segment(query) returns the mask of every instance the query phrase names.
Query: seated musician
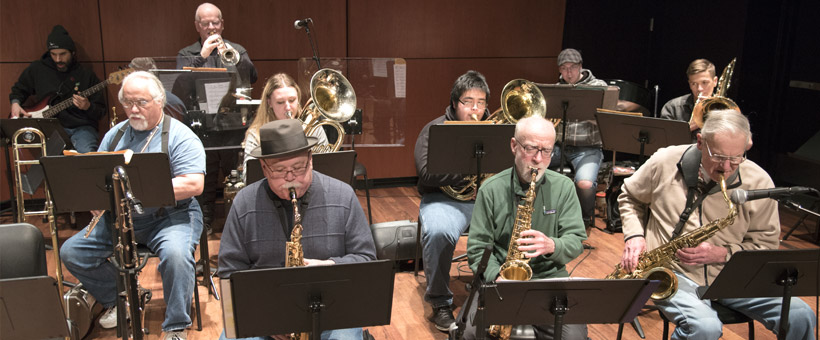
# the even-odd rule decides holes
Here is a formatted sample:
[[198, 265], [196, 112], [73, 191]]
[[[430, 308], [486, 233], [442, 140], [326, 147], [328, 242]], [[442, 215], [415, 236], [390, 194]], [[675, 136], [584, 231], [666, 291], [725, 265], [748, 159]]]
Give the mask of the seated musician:
[[693, 137], [693, 143], [697, 138], [697, 130], [699, 129], [696, 123], [690, 120], [695, 104], [699, 97], [711, 97], [718, 81], [716, 74], [715, 65], [707, 59], [698, 59], [691, 62], [686, 71], [689, 87], [691, 92], [682, 96], [671, 99], [663, 106], [660, 115], [661, 118], [689, 122]]
[[[78, 64], [74, 42], [62, 25], [55, 25], [47, 40], [47, 51], [40, 59], [33, 62], [24, 70], [13, 87], [9, 97], [11, 104], [11, 118], [30, 117], [32, 113], [21, 107], [32, 95], [38, 103], [54, 105], [68, 99], [72, 105], [55, 116], [68, 134], [76, 150], [81, 153], [96, 151], [98, 146], [98, 122], [105, 113], [105, 104], [102, 91], [96, 92], [85, 97], [78, 94], [101, 82], [93, 71]], [[33, 109], [42, 109], [39, 105]]]
[[[568, 122], [566, 129], [567, 134], [562, 141], [564, 145], [556, 142], [555, 151], [552, 156], [552, 168], [558, 168], [561, 164], [561, 152], [565, 152], [565, 159], [570, 162], [575, 172], [574, 179], [577, 193], [581, 206], [583, 219], [587, 229], [594, 226], [595, 193], [596, 195], [598, 173], [603, 157], [601, 136], [597, 123], [594, 119], [590, 120]], [[580, 52], [576, 49], [568, 48], [560, 52], [557, 59], [558, 67], [560, 74], [558, 84], [566, 84], [586, 86], [606, 86], [606, 82], [596, 78], [589, 69], [583, 68], [583, 60]]]
[[[129, 149], [136, 153], [161, 152], [168, 154], [173, 178], [172, 182], [176, 205], [158, 208], [146, 208], [143, 214], [133, 214], [133, 222], [136, 243], [147, 245], [160, 259], [159, 269], [163, 284], [163, 292], [167, 306], [164, 321], [162, 325], [166, 340], [186, 339], [185, 329], [193, 323], [190, 315], [193, 291], [195, 287], [195, 261], [193, 253], [198, 244], [203, 226], [200, 206], [193, 197], [202, 191], [205, 171], [204, 149], [200, 140], [187, 126], [163, 113], [165, 91], [160, 80], [150, 73], [142, 71], [132, 73], [124, 79], [118, 97], [130, 117], [110, 130], [103, 139], [99, 151], [113, 151]], [[98, 320], [103, 328], [114, 328], [117, 324], [116, 304], [118, 271], [107, 259], [112, 255], [111, 217], [106, 214], [99, 221], [88, 237], [84, 237], [89, 226], [66, 241], [61, 250], [61, 256], [66, 267], [107, 310]]]
[[[294, 79], [285, 73], [277, 73], [270, 77], [267, 81], [263, 91], [262, 97], [253, 121], [246, 132], [244, 143], [244, 155], [243, 165], [247, 165], [248, 160], [255, 159], [250, 153], [259, 146], [259, 131], [262, 126], [271, 121], [293, 118], [297, 117], [301, 111], [301, 90]], [[328, 140], [324, 130], [320, 128], [314, 130], [311, 136], [318, 138], [318, 145], [328, 145]]]
[[[428, 142], [430, 126], [449, 121], [472, 121], [486, 119], [489, 115], [487, 108], [487, 99], [489, 95], [489, 88], [483, 75], [475, 71], [468, 71], [456, 80], [451, 91], [450, 100], [444, 114], [428, 123], [419, 134], [414, 151], [416, 169], [419, 178], [418, 191], [422, 196], [419, 209], [420, 222], [422, 222], [422, 246], [424, 269], [427, 285], [424, 299], [431, 305], [433, 312], [429, 318], [438, 330], [446, 332], [454, 322], [452, 306], [453, 294], [449, 287], [450, 275], [450, 265], [458, 238], [467, 229], [474, 204], [474, 197], [469, 197], [462, 200], [446, 195], [439, 187], [448, 185], [457, 186], [465, 181], [465, 176], [461, 174], [447, 174], [435, 175], [428, 172]], [[443, 145], [433, 147], [448, 147]]]
[[[259, 129], [260, 145], [250, 153], [261, 162], [265, 178], [249, 185], [239, 192], [235, 198], [226, 220], [219, 251], [219, 276], [224, 279], [239, 270], [284, 267], [287, 261], [286, 242], [290, 241], [294, 225], [294, 213], [289, 190], [293, 188], [298, 201], [303, 228], [301, 239], [305, 265], [310, 266], [371, 261], [376, 259], [374, 242], [366, 218], [355, 193], [349, 185], [313, 170], [311, 148], [319, 141], [314, 137], [305, 137], [300, 120], [286, 119], [267, 123]], [[323, 331], [321, 339], [362, 339], [362, 328]], [[221, 338], [226, 338], [223, 331]]]
[[[685, 237], [687, 233], [719, 220], [727, 218], [729, 209], [718, 182], [724, 177], [727, 188], [760, 189], [774, 187], [771, 178], [760, 166], [746, 158], [747, 143], [752, 139], [747, 117], [734, 110], [719, 110], [711, 112], [697, 138], [696, 144], [673, 146], [658, 150], [636, 173], [624, 181], [619, 201], [625, 244], [621, 265], [630, 273], [636, 268], [640, 254], [668, 243], [675, 237]], [[780, 225], [777, 204], [774, 200], [753, 200], [737, 207], [738, 214], [735, 221], [695, 247], [678, 249], [675, 253], [676, 261], [670, 265], [678, 280], [678, 291], [668, 300], [656, 300], [654, 304], [677, 326], [673, 334], [672, 339], [718, 339], [722, 334], [722, 325], [710, 301], [699, 299], [695, 288], [712, 283], [733, 253], [744, 250], [779, 249]], [[715, 300], [721, 304], [755, 319], [771, 330], [778, 331], [782, 298], [738, 298]], [[798, 298], [791, 298], [790, 327], [787, 339], [814, 339], [815, 318], [810, 307]], [[691, 214], [683, 213], [691, 208]]]
[[[493, 253], [489, 260], [484, 276], [486, 282], [505, 280], [500, 274], [500, 269], [506, 258], [518, 212], [515, 207], [523, 203], [531, 182], [531, 168], [537, 168], [535, 196], [532, 212], [530, 229], [520, 233], [521, 237], [516, 241], [518, 248], [528, 259], [533, 272], [532, 279], [558, 278], [569, 276], [564, 266], [583, 252], [582, 240], [586, 238], [580, 207], [572, 181], [566, 177], [547, 169], [555, 140], [555, 131], [552, 123], [539, 116], [519, 119], [510, 146], [515, 158], [514, 166], [495, 175], [484, 182], [477, 196], [470, 224], [467, 252], [471, 269], [476, 273], [486, 245], [493, 245]], [[587, 325], [563, 325], [562, 331], [564, 339], [587, 339]], [[552, 339], [554, 334], [552, 325], [534, 325], [537, 339]], [[472, 322], [477, 304], [473, 302], [465, 334], [466, 339], [475, 339], [477, 330]]]

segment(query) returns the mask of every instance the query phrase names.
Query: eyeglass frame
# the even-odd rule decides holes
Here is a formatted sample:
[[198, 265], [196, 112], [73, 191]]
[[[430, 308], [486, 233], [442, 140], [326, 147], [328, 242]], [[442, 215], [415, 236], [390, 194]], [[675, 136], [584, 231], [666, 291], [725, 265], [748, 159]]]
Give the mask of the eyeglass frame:
[[[478, 100], [475, 100], [471, 99], [468, 101], [464, 101], [458, 98], [458, 102], [468, 107], [473, 108], [471, 107], [482, 108], [486, 108], [488, 104], [486, 100], [482, 102]], [[471, 104], [469, 104], [469, 101], [475, 101]]]
[[516, 140], [516, 142], [523, 150], [524, 154], [530, 157], [537, 155], [540, 151], [543, 157], [551, 157], [552, 153], [554, 152], [554, 148], [549, 149], [545, 148], [540, 148], [535, 146], [522, 144], [520, 141]]
[[[729, 161], [730, 164], [736, 166], [741, 164], [747, 159], [745, 150], [742, 156], [728, 156], [717, 154], [712, 154], [710, 148], [706, 139], [704, 137], [703, 141], [705, 146], [707, 150], [707, 154], [713, 162], [721, 164], [726, 161]], [[738, 161], [733, 161], [736, 159], [741, 159]]]
[[131, 109], [135, 104], [138, 108], [143, 109], [147, 107], [150, 103], [154, 101], [154, 99], [147, 100], [145, 99], [140, 99], [136, 100], [126, 100], [120, 101], [120, 104], [126, 109]]
[[202, 21], [197, 21], [197, 24], [202, 28], [208, 28], [212, 26], [215, 28], [217, 28], [221, 27], [224, 21], [222, 19], [218, 19], [218, 21], [208, 21], [204, 26]]
[[282, 178], [286, 177], [288, 173], [292, 173], [296, 177], [302, 176], [306, 174], [307, 170], [310, 165], [310, 158], [304, 163], [304, 166], [298, 167], [293, 167], [287, 168], [283, 167], [280, 169], [274, 169], [269, 165], [268, 165], [266, 159], [262, 162], [268, 169], [271, 173], [271, 176], [276, 179]]

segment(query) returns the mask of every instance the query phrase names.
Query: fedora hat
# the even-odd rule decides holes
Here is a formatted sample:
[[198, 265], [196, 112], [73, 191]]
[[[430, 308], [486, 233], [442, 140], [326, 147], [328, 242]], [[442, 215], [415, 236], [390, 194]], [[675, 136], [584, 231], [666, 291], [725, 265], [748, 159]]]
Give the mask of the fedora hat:
[[288, 119], [273, 121], [265, 124], [259, 129], [260, 142], [260, 146], [251, 151], [250, 155], [256, 158], [279, 158], [305, 151], [309, 149], [318, 143], [318, 138], [314, 137], [306, 137], [302, 127], [302, 121], [294, 119]]

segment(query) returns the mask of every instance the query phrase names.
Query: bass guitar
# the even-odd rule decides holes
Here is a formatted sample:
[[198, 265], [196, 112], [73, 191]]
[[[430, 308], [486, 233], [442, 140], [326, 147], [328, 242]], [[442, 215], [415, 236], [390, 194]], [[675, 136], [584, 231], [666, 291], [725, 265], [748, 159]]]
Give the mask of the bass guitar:
[[[74, 105], [72, 96], [52, 106], [48, 104], [53, 100], [53, 96], [48, 96], [39, 102], [24, 109], [31, 115], [31, 118], [52, 118], [62, 111]], [[120, 84], [125, 76], [135, 71], [133, 68], [128, 68], [110, 74], [107, 79], [79, 93], [80, 96], [87, 97], [103, 89], [107, 84]]]

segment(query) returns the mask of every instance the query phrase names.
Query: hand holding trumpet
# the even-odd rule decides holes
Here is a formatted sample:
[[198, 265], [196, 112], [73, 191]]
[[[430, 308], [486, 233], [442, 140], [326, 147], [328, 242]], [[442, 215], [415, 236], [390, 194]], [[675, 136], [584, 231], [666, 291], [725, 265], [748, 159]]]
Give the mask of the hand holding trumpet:
[[217, 49], [218, 53], [223, 64], [228, 65], [236, 65], [239, 60], [239, 55], [237, 51], [223, 40], [219, 34], [214, 30], [207, 39], [202, 44], [202, 48], [200, 54], [202, 58], [208, 58], [212, 53], [214, 49]]

